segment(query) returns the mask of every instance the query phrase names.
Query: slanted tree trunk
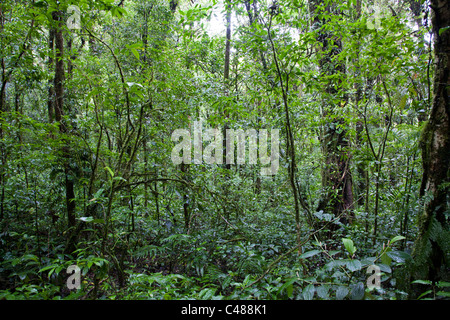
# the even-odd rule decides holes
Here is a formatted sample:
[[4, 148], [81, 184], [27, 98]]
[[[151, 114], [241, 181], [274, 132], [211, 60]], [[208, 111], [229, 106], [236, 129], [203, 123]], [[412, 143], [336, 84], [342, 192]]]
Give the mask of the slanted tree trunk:
[[431, 0], [432, 18], [432, 26], [434, 42], [435, 70], [433, 92], [433, 99], [429, 119], [422, 133], [421, 142], [423, 170], [423, 176], [420, 195], [424, 197], [424, 209], [419, 218], [419, 231], [413, 253], [414, 261], [412, 279], [426, 279], [435, 282], [442, 280], [448, 281], [450, 274], [450, 225], [448, 215], [450, 195], [450, 106], [449, 102], [450, 96], [450, 28], [450, 2], [446, 0]]

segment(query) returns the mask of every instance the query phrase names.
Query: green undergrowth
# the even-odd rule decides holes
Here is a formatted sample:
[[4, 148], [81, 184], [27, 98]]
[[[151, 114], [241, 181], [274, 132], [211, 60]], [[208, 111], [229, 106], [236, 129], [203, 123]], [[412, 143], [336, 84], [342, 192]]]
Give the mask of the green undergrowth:
[[[412, 260], [408, 251], [400, 248], [404, 237], [395, 235], [377, 240], [374, 246], [356, 224], [349, 226], [337, 225], [330, 238], [326, 238], [305, 228], [302, 232], [303, 241], [300, 250], [296, 247], [295, 232], [291, 217], [267, 212], [257, 222], [248, 215], [246, 219], [235, 217], [206, 229], [196, 229], [187, 234], [178, 226], [159, 224], [155, 221], [142, 218], [137, 221], [135, 233], [113, 235], [116, 242], [110, 246], [124, 250], [110, 250], [108, 255], [100, 256], [101, 238], [92, 236], [86, 238], [72, 256], [63, 253], [62, 247], [52, 243], [46, 254], [36, 255], [36, 239], [24, 233], [3, 234], [2, 238], [13, 237], [19, 247], [15, 251], [2, 252], [1, 272], [4, 289], [0, 291], [0, 299], [107, 299], [111, 300], [144, 299], [278, 299], [315, 300], [408, 299], [408, 294], [398, 289], [399, 278], [396, 273]], [[70, 275], [66, 271], [70, 265], [78, 265], [81, 273], [80, 289], [69, 290], [66, 284]], [[435, 291], [428, 289], [421, 298], [429, 298]], [[124, 280], [121, 285], [119, 272]]]

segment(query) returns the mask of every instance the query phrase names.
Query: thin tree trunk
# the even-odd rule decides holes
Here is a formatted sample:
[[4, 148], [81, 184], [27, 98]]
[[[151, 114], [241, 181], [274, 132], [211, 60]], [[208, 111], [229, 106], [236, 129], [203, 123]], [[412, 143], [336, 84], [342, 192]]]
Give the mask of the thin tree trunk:
[[[48, 109], [48, 113], [49, 123], [52, 123], [54, 121], [55, 117], [54, 99], [55, 97], [54, 84], [52, 79], [49, 79], [48, 84], [48, 99], [47, 103]], [[48, 44], [49, 48], [48, 65], [48, 67], [49, 73], [53, 68], [54, 61], [53, 57], [54, 51], [54, 47], [55, 29], [52, 27], [50, 27], [49, 32], [49, 40]]]
[[[60, 133], [67, 134], [67, 127], [63, 119], [64, 111], [64, 80], [65, 76], [64, 61], [64, 47], [63, 24], [63, 13], [60, 11], [54, 11], [52, 14], [56, 24], [55, 33], [55, 75], [54, 79], [55, 101], [55, 120], [59, 123]], [[70, 173], [70, 151], [68, 145], [64, 145], [63, 148], [65, 183], [66, 195], [67, 219], [69, 228], [74, 227], [76, 223], [75, 214], [75, 201], [74, 183]]]
[[297, 168], [295, 146], [294, 136], [293, 135], [290, 117], [290, 112], [288, 102], [289, 77], [287, 75], [285, 82], [283, 79], [283, 75], [278, 61], [277, 52], [271, 34], [272, 19], [273, 15], [271, 14], [267, 31], [268, 31], [268, 39], [270, 43], [277, 74], [279, 79], [284, 108], [285, 117], [286, 139], [288, 162], [288, 173], [291, 187], [294, 199], [294, 214], [296, 225], [296, 239], [299, 245], [298, 249], [300, 254], [302, 249], [300, 245], [301, 241], [300, 210], [300, 205], [305, 210], [310, 227], [314, 229], [314, 223], [311, 212], [307, 206], [306, 202], [298, 184], [296, 176]]
[[[409, 0], [409, 5], [412, 15], [413, 13], [414, 20], [419, 31], [420, 32], [423, 27], [423, 23], [422, 8], [421, 1], [415, 0]], [[423, 35], [420, 35], [419, 42], [417, 50], [417, 57], [420, 62], [421, 57], [425, 50], [425, 39]], [[424, 103], [425, 108], [424, 112], [420, 112], [418, 116], [419, 123], [426, 121], [426, 118], [428, 114], [430, 106], [429, 103]], [[427, 89], [430, 89], [429, 85]]]
[[[183, 211], [184, 215], [185, 227], [187, 234], [189, 231], [190, 214], [189, 205], [189, 197], [187, 193], [187, 189], [184, 185], [183, 188]], [[181, 165], [182, 179], [188, 181], [189, 179], [189, 167], [186, 163], [181, 163]]]
[[[228, 0], [226, 3], [226, 44], [224, 58], [224, 92], [225, 96], [229, 96], [229, 86], [230, 64], [231, 38], [231, 6]], [[225, 105], [224, 115], [225, 121], [223, 136], [223, 150], [224, 148], [223, 157], [223, 162], [226, 169], [230, 169], [230, 164], [227, 164], [226, 159], [226, 132], [229, 127], [228, 120], [229, 114], [228, 105], [228, 101]]]
[[[357, 186], [357, 202], [360, 207], [364, 206], [365, 198], [364, 194], [366, 190], [366, 185], [367, 165], [366, 161], [359, 161], [356, 166], [357, 171], [358, 175]], [[364, 128], [363, 121], [359, 120], [356, 124], [356, 145], [359, 150], [363, 145], [363, 136]], [[363, 85], [362, 81], [356, 81], [355, 86], [356, 92], [355, 97], [355, 101], [356, 109], [359, 110], [360, 103], [362, 99], [363, 93], [362, 87]], [[360, 63], [359, 59], [360, 51], [360, 42], [356, 48], [357, 52], [357, 56], [355, 64], [356, 66], [356, 78], [362, 80], [360, 68]], [[357, 0], [355, 9], [356, 11], [356, 20], [359, 20], [361, 16], [361, 0]]]
[[[257, 18], [258, 16], [257, 0], [253, 0], [253, 3], [249, 0], [244, 1], [251, 28], [255, 28], [255, 24], [259, 23]], [[266, 59], [263, 50], [259, 47], [257, 48], [264, 73], [266, 73], [268, 69]], [[254, 190], [255, 194], [261, 194], [261, 176], [257, 172], [255, 179], [255, 186]], [[259, 118], [262, 118], [261, 114], [260, 103], [257, 104]], [[269, 82], [273, 86], [273, 82]]]
[[226, 5], [226, 44], [225, 51], [224, 72], [224, 76], [226, 95], [228, 92], [228, 85], [230, 69], [230, 60], [231, 38], [231, 6], [229, 2], [227, 0]]
[[[229, 95], [230, 79], [229, 81], [230, 69], [231, 40], [231, 5], [230, 0], [226, 0], [225, 4], [226, 12], [226, 40], [224, 58], [224, 94], [227, 98]], [[222, 147], [224, 151], [223, 154], [223, 165], [225, 169], [224, 176], [225, 174], [224, 180], [227, 181], [229, 180], [229, 172], [231, 165], [227, 161], [227, 148], [226, 133], [229, 128], [229, 100], [227, 100], [224, 107], [224, 115], [225, 121], [223, 129], [223, 142]], [[224, 196], [227, 197], [228, 193], [228, 186], [226, 183], [222, 185], [223, 191]], [[226, 206], [223, 206], [223, 213], [224, 217], [228, 218], [229, 214]], [[234, 147], [232, 143], [230, 147]], [[224, 226], [227, 227], [227, 224]]]

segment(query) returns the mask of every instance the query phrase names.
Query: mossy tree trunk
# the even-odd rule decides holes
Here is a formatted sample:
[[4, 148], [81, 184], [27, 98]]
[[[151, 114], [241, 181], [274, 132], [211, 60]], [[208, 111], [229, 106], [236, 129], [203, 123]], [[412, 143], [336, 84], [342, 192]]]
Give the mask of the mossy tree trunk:
[[424, 200], [424, 209], [419, 219], [419, 233], [413, 253], [414, 265], [412, 276], [412, 280], [419, 279], [426, 279], [434, 282], [449, 279], [450, 271], [450, 230], [448, 204], [450, 197], [450, 109], [449, 105], [450, 91], [450, 30], [446, 29], [450, 24], [450, 3], [446, 0], [431, 0], [433, 37], [434, 37], [435, 73], [434, 77], [433, 98], [430, 115], [421, 137], [421, 142], [423, 169], [423, 176], [421, 190], [421, 195]]
[[[328, 78], [325, 90], [325, 94], [323, 98], [323, 110], [324, 128], [321, 140], [325, 163], [322, 172], [323, 195], [317, 209], [332, 213], [344, 222], [349, 222], [353, 215], [353, 181], [350, 169], [350, 147], [347, 132], [348, 126], [344, 118], [336, 115], [339, 109], [346, 105], [348, 98], [342, 87], [342, 77], [346, 72], [346, 65], [339, 56], [343, 49], [342, 38], [337, 34], [321, 30], [318, 34], [318, 41], [322, 44], [318, 52], [320, 56], [319, 66], [322, 78]], [[310, 1], [310, 10], [313, 14], [313, 23], [319, 27], [328, 22], [321, 17], [319, 2]], [[331, 3], [325, 9], [325, 14], [336, 15], [343, 14]]]

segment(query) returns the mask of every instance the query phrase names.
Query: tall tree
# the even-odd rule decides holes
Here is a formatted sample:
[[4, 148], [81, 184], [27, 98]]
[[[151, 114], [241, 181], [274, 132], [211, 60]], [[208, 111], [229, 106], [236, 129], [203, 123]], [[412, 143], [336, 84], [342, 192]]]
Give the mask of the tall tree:
[[428, 279], [434, 282], [441, 280], [448, 280], [450, 275], [450, 226], [448, 212], [448, 207], [450, 192], [450, 106], [449, 102], [450, 92], [450, 2], [446, 0], [431, 0], [432, 18], [432, 27], [434, 42], [435, 71], [433, 89], [433, 98], [430, 115], [422, 134], [421, 141], [423, 172], [423, 176], [420, 194], [425, 197], [425, 207], [419, 219], [419, 232], [413, 254], [414, 260], [413, 279]]
[[[52, 123], [54, 120], [54, 112], [55, 114], [54, 101], [55, 96], [54, 87], [54, 79], [49, 78], [48, 83], [48, 99], [47, 103], [48, 113], [49, 122]], [[54, 53], [54, 45], [55, 31], [53, 26], [50, 26], [49, 31], [48, 47], [49, 51], [48, 55], [48, 70], [50, 73], [53, 69], [54, 61], [53, 57]]]
[[342, 50], [342, 39], [337, 35], [331, 31], [326, 30], [322, 27], [328, 22], [326, 16], [329, 15], [339, 15], [340, 13], [335, 3], [329, 1], [324, 10], [321, 9], [316, 1], [310, 1], [310, 10], [313, 14], [313, 23], [319, 28], [318, 35], [318, 40], [321, 44], [321, 48], [318, 51], [320, 57], [319, 66], [322, 77], [326, 79], [324, 101], [322, 110], [322, 114], [324, 121], [324, 130], [322, 138], [322, 146], [325, 162], [322, 172], [322, 184], [324, 189], [324, 193], [317, 209], [331, 212], [336, 216], [344, 215], [349, 217], [353, 206], [352, 178], [350, 168], [349, 139], [348, 141], [346, 124], [344, 118], [335, 115], [340, 113], [339, 109], [347, 103], [347, 98], [342, 86], [341, 77], [346, 73], [345, 64], [339, 56]]
[[[59, 124], [60, 131], [63, 135], [68, 133], [67, 125], [63, 119], [64, 111], [64, 80], [65, 76], [64, 57], [64, 37], [63, 33], [64, 25], [64, 16], [62, 11], [54, 11], [52, 14], [53, 21], [55, 24], [54, 40], [55, 50], [55, 64], [54, 87], [55, 98], [54, 101], [54, 115], [55, 119]], [[72, 227], [76, 225], [75, 212], [76, 207], [75, 202], [74, 182], [70, 171], [70, 151], [68, 145], [64, 145], [62, 149], [65, 180], [67, 216], [68, 227]]]

